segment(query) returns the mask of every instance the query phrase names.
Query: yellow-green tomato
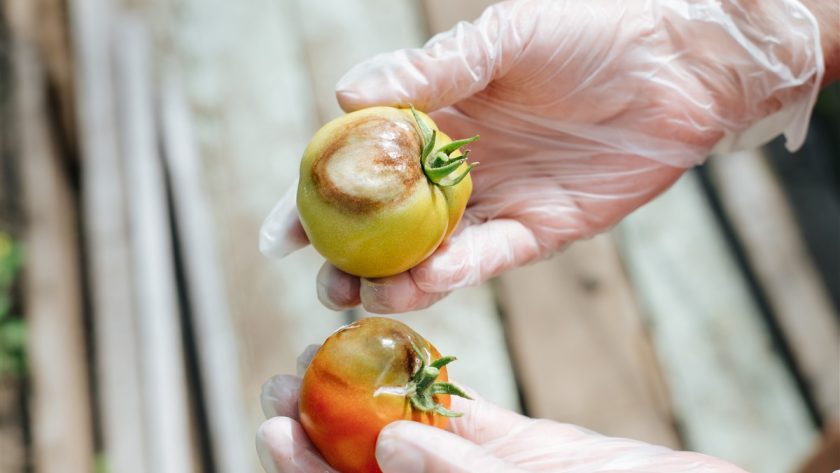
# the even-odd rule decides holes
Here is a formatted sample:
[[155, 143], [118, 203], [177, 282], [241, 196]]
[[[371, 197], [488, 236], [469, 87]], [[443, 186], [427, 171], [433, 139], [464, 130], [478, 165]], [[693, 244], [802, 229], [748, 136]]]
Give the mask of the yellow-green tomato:
[[[388, 107], [372, 107], [347, 114], [328, 123], [316, 133], [303, 154], [297, 198], [297, 204], [303, 228], [315, 249], [336, 267], [353, 275], [370, 278], [389, 276], [408, 270], [428, 257], [455, 228], [463, 214], [472, 189], [468, 166], [456, 143], [438, 129], [429, 116], [413, 110]], [[478, 137], [462, 141], [466, 144]]]

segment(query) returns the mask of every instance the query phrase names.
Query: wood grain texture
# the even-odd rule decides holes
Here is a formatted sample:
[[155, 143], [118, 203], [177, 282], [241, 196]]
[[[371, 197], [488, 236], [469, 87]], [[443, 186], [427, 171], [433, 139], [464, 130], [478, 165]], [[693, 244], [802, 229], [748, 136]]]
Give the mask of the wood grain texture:
[[93, 316], [99, 410], [104, 451], [109, 466], [114, 472], [139, 473], [149, 471], [146, 454], [146, 427], [141, 395], [140, 353], [136, 335], [136, 313], [127, 221], [125, 217], [127, 208], [118, 138], [113, 70], [112, 39], [113, 3], [108, 0], [70, 0], [69, 8], [73, 37], [75, 82], [76, 88], [80, 153], [82, 164], [82, 207]]
[[141, 388], [147, 431], [147, 455], [151, 471], [177, 473], [194, 471], [192, 452], [194, 440], [190, 432], [181, 317], [178, 302], [165, 179], [159, 153], [154, 108], [150, 40], [139, 18], [128, 15], [116, 16], [115, 57], [115, 91], [119, 100], [119, 130], [122, 141], [121, 154], [126, 183], [128, 216], [131, 240], [133, 280], [136, 293], [137, 329], [140, 353], [142, 383]]
[[387, 1], [383, 0], [295, 0], [308, 71], [312, 81], [311, 85], [316, 107], [318, 122], [322, 124], [342, 113], [335, 98], [335, 86], [343, 74], [354, 65], [375, 55], [403, 48], [420, 46], [425, 40], [425, 23], [417, 2], [410, 0]]
[[[0, 374], [0, 454], [0, 471], [17, 472], [24, 470], [27, 457], [27, 453], [24, 436], [24, 416], [21, 408], [23, 400], [22, 381], [12, 376]], [[21, 234], [20, 198], [15, 184], [19, 182], [19, 156], [14, 139], [18, 134], [14, 126], [0, 128], [0, 231], [14, 238], [20, 238]], [[8, 12], [0, 6], [0, 70], [12, 71], [14, 56], [12, 49], [12, 36], [7, 18]], [[0, 120], [4, 123], [16, 123], [16, 105], [14, 101], [7, 99], [0, 102]], [[4, 98], [13, 96], [12, 86], [0, 91]]]
[[61, 125], [56, 131], [65, 151], [68, 156], [64, 159], [76, 157], [75, 151], [77, 143], [73, 65], [72, 45], [69, 30], [70, 24], [67, 13], [68, 1], [64, 0], [29, 0], [34, 4], [39, 19], [37, 23], [39, 48], [42, 54], [46, 80], [53, 99], [53, 112], [58, 114], [59, 119], [53, 122]]
[[51, 130], [45, 95], [45, 77], [33, 34], [37, 17], [32, 4], [25, 0], [12, 5], [15, 29], [14, 42], [15, 98], [19, 136], [20, 172], [23, 190], [22, 200], [26, 217], [25, 238], [24, 305], [27, 330], [27, 355], [31, 393], [31, 424], [34, 472], [49, 472], [85, 473], [93, 470], [93, 431], [83, 313], [79, 247], [74, 197], [56, 145], [55, 130]]
[[251, 437], [253, 433], [247, 430], [245, 402], [239, 389], [241, 382], [241, 369], [238, 363], [237, 342], [221, 273], [220, 255], [216, 247], [216, 230], [209, 207], [209, 199], [200, 180], [199, 163], [191, 122], [178, 79], [170, 76], [163, 80], [161, 122], [164, 154], [174, 200], [175, 224], [177, 228], [191, 310], [190, 319], [196, 344], [211, 441], [211, 451], [216, 471], [226, 473], [253, 470]]
[[837, 419], [840, 414], [840, 333], [837, 314], [801, 237], [796, 220], [780, 184], [772, 172], [764, 155], [759, 150], [714, 157], [710, 162], [710, 173], [721, 200], [723, 208], [742, 244], [750, 264], [792, 351], [797, 367], [802, 374], [823, 418], [827, 421]]
[[824, 431], [821, 441], [801, 467], [797, 469], [797, 473], [821, 473], [840, 470], [840, 422], [835, 418], [827, 427]]
[[673, 409], [687, 448], [727, 459], [750, 471], [787, 473], [800, 462], [815, 440], [815, 430], [792, 378], [771, 343], [767, 328], [723, 239], [718, 226], [704, 198], [696, 176], [690, 172], [665, 194], [630, 216], [619, 226], [623, 254], [633, 283], [652, 331], [652, 337], [672, 395]]
[[627, 437], [677, 448], [680, 444], [671, 415], [668, 395], [642, 319], [622, 267], [611, 235], [605, 234], [588, 241], [577, 242], [550, 260], [515, 270], [501, 277], [498, 285], [500, 302], [504, 311], [512, 350], [529, 414], [580, 425], [606, 435]]
[[[310, 343], [319, 343], [347, 320], [345, 314], [329, 311], [317, 302], [314, 280], [322, 260], [310, 247], [279, 261], [268, 260], [257, 251], [260, 225], [278, 199], [295, 183], [301, 153], [317, 125], [311, 87], [299, 32], [300, 20], [292, 2], [205, 0], [159, 0], [150, 5], [149, 20], [159, 26], [156, 39], [161, 46], [158, 63], [162, 71], [175, 70], [186, 96], [187, 111], [193, 126], [198, 163], [197, 178], [208, 198], [215, 250], [236, 341], [236, 362], [240, 370], [239, 397], [244, 403], [240, 409], [245, 413], [244, 426], [249, 439], [227, 448], [240, 448], [250, 440], [264, 418], [258, 400], [262, 383], [276, 373], [295, 373], [296, 356]], [[258, 471], [252, 444], [243, 453], [253, 460], [241, 470]]]
[[20, 472], [26, 470], [27, 452], [24, 436], [24, 419], [21, 407], [22, 403], [21, 385], [18, 381], [10, 379], [0, 379], [0, 454], [0, 472]]

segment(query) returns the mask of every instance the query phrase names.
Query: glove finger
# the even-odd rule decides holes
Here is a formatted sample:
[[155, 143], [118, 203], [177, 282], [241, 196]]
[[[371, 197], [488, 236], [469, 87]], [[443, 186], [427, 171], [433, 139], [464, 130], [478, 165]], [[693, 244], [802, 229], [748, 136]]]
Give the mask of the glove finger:
[[368, 312], [384, 314], [408, 312], [427, 308], [447, 295], [448, 293], [444, 291], [432, 293], [422, 290], [416, 283], [409, 272], [405, 272], [388, 278], [366, 279], [361, 279], [360, 296], [362, 305]]
[[309, 244], [309, 241], [300, 222], [296, 206], [297, 183], [295, 182], [276, 205], [263, 223], [260, 232], [259, 250], [268, 257], [281, 258]]
[[265, 382], [262, 387], [260, 399], [263, 412], [267, 419], [278, 416], [290, 417], [297, 420], [299, 416], [298, 407], [298, 400], [301, 382], [301, 378], [297, 376], [287, 375], [276, 375]]
[[338, 82], [336, 95], [340, 105], [346, 112], [375, 105], [406, 105], [410, 103], [422, 110], [429, 111], [453, 104], [482, 90], [495, 78], [503, 74], [523, 46], [523, 34], [510, 19], [517, 5], [499, 4], [486, 9], [482, 16], [473, 23], [461, 22], [450, 30], [435, 36], [422, 48], [401, 50], [376, 56], [350, 69]]
[[358, 277], [351, 275], [340, 270], [326, 261], [320, 269], [316, 279], [317, 297], [323, 305], [332, 310], [346, 310], [357, 306], [361, 303], [360, 294], [360, 281]]
[[476, 286], [508, 269], [520, 266], [536, 260], [541, 256], [542, 250], [533, 232], [520, 222], [512, 219], [496, 219], [481, 224], [467, 226], [463, 231], [454, 235], [437, 249], [433, 255], [410, 271], [413, 281], [419, 290], [428, 293], [440, 293], [463, 287]]
[[296, 363], [296, 369], [298, 377], [303, 377], [309, 365], [314, 357], [317, 353], [321, 346], [320, 344], [310, 344], [305, 348], [297, 358]]
[[321, 456], [306, 435], [303, 429], [297, 421], [286, 417], [274, 417], [263, 422], [257, 433], [256, 444], [260, 462], [267, 473], [289, 473], [296, 472], [307, 473], [314, 472], [337, 473]]
[[413, 473], [446, 471], [451, 472], [523, 472], [519, 468], [490, 455], [488, 451], [464, 438], [440, 429], [411, 421], [399, 421], [390, 424], [383, 429], [379, 435], [376, 450], [376, 457], [381, 469], [385, 473]]
[[466, 392], [473, 399], [467, 399], [451, 395], [451, 409], [456, 412], [462, 412], [463, 416], [450, 419], [447, 429], [461, 437], [480, 445], [502, 438], [514, 431], [520, 426], [532, 420], [515, 412], [505, 409], [486, 400], [472, 389], [455, 380], [450, 380]]

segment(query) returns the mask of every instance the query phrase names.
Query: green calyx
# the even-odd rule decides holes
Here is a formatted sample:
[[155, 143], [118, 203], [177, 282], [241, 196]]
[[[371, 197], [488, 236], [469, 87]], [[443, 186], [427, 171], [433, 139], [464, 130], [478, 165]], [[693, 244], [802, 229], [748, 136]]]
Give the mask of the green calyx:
[[467, 160], [469, 151], [465, 151], [462, 155], [453, 157], [454, 152], [462, 147], [479, 139], [478, 135], [465, 139], [453, 141], [439, 148], [435, 149], [437, 130], [431, 130], [414, 108], [410, 105], [411, 111], [417, 124], [422, 142], [421, 155], [420, 159], [424, 173], [431, 182], [441, 187], [448, 187], [456, 185], [463, 180], [477, 163], [471, 163], [461, 172], [453, 175]]
[[419, 368], [417, 369], [407, 387], [407, 395], [413, 408], [423, 412], [433, 412], [444, 417], [461, 417], [463, 413], [451, 411], [435, 401], [434, 396], [438, 394], [446, 394], [471, 399], [463, 390], [451, 383], [436, 381], [442, 367], [457, 359], [452, 356], [445, 356], [433, 361], [427, 360], [427, 356], [422, 353], [414, 343], [411, 344], [420, 362]]

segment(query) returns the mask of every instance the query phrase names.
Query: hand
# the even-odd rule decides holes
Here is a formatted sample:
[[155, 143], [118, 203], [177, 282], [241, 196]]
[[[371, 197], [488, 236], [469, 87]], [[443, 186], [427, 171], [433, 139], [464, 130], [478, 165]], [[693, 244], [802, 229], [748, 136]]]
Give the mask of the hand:
[[[455, 288], [476, 285], [502, 272], [548, 256], [576, 240], [604, 231], [672, 185], [687, 168], [702, 162], [717, 144], [718, 151], [753, 146], [784, 132], [791, 148], [801, 145], [823, 72], [818, 26], [809, 11], [795, 0], [748, 1], [744, 0], [666, 0], [592, 1], [518, 0], [493, 5], [475, 23], [464, 23], [431, 39], [425, 47], [379, 55], [351, 69], [337, 85], [340, 105], [347, 111], [375, 105], [415, 106], [431, 113], [435, 121], [450, 136], [482, 135], [471, 147], [474, 158], [482, 163], [473, 172], [474, 192], [459, 230], [430, 257], [408, 272], [377, 280], [360, 280], [325, 264], [318, 277], [318, 297], [334, 310], [362, 304], [371, 312], [401, 312], [427, 307]], [[267, 219], [262, 232], [261, 251], [280, 257], [308, 243], [296, 216], [293, 188]]]
[[[741, 469], [718, 459], [691, 452], [679, 452], [633, 440], [607, 437], [573, 425], [528, 418], [489, 403], [470, 390], [473, 401], [452, 397], [453, 409], [464, 413], [463, 417], [451, 419], [448, 431], [408, 421], [401, 421], [390, 424], [380, 433], [376, 451], [377, 460], [384, 473], [445, 472], [567, 472], [583, 473], [600, 471], [662, 473], [693, 472], [745, 473]], [[268, 473], [309, 472], [336, 472], [324, 460], [310, 441], [298, 421], [297, 403], [301, 379], [297, 376], [281, 375], [268, 380], [263, 387], [261, 399], [264, 412], [268, 418], [259, 429], [256, 441], [262, 465]]]

